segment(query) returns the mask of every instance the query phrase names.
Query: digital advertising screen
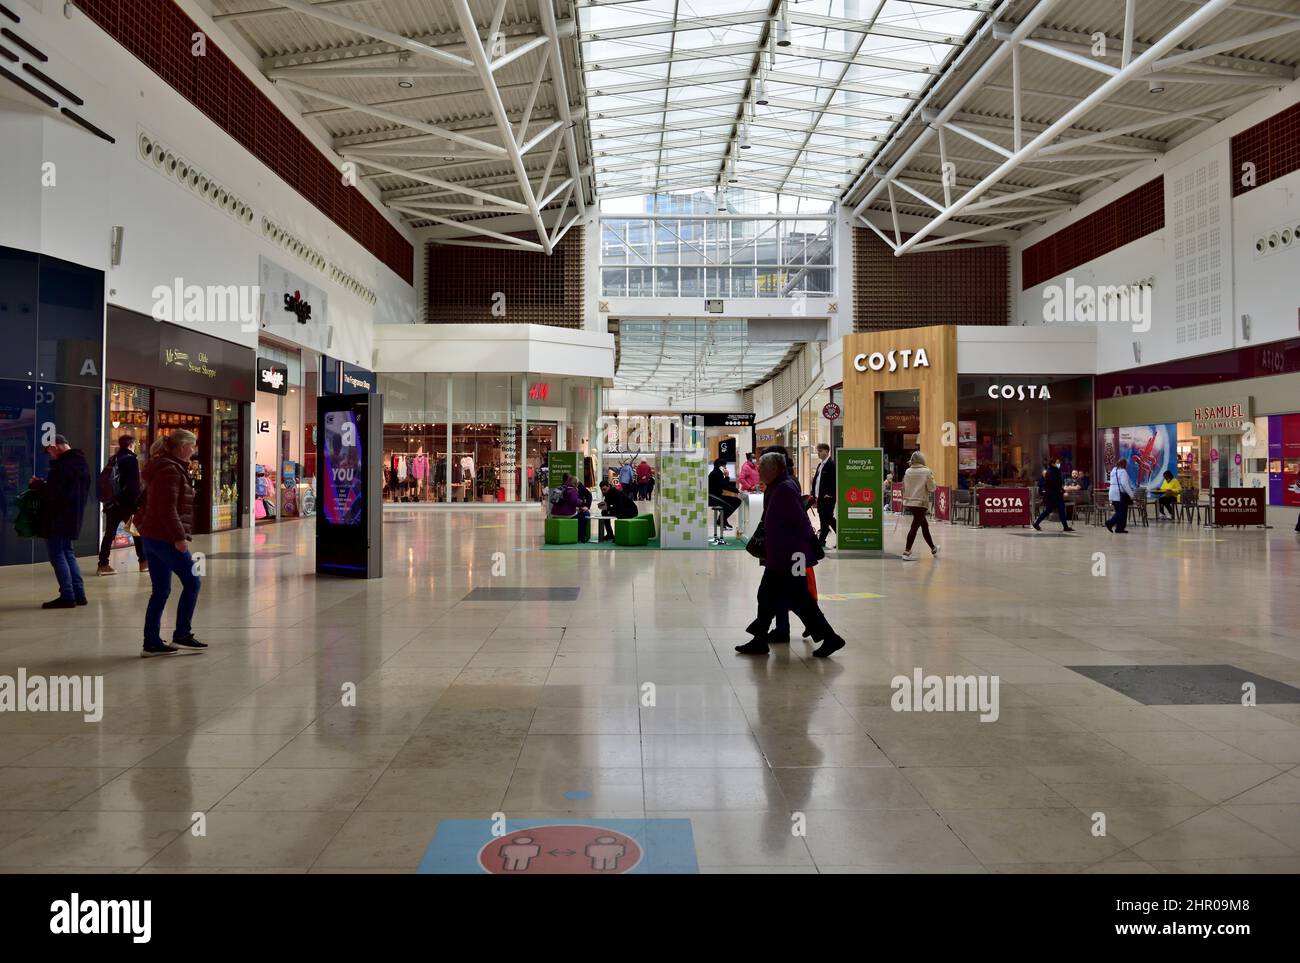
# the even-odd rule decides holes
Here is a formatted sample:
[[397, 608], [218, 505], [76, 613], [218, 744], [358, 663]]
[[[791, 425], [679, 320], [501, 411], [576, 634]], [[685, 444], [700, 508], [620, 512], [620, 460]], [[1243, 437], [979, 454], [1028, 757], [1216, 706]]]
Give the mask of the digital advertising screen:
[[323, 487], [320, 503], [322, 513], [329, 525], [356, 526], [364, 523], [365, 493], [365, 465], [362, 441], [362, 430], [355, 411], [331, 411], [324, 414], [322, 441], [323, 471]]

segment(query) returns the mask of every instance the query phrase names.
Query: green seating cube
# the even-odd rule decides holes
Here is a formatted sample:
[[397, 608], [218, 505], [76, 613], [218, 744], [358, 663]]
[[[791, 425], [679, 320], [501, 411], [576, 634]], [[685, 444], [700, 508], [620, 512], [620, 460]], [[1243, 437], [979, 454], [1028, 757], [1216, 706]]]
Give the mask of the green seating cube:
[[624, 519], [615, 519], [615, 544], [623, 546], [646, 546], [650, 536], [650, 524], [643, 517]]
[[578, 521], [576, 517], [560, 517], [552, 516], [545, 519], [545, 544], [576, 544], [578, 540]]
[[656, 534], [655, 517], [653, 513], [643, 513], [636, 517], [646, 520], [648, 527], [648, 538], [653, 539]]

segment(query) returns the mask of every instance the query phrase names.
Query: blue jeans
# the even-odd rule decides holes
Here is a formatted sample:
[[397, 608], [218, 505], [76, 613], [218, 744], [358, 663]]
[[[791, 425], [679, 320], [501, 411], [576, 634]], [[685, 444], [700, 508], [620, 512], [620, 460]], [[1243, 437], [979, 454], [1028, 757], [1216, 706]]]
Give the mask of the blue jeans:
[[161, 618], [171, 590], [171, 579], [173, 572], [181, 581], [182, 591], [178, 604], [174, 640], [186, 638], [192, 634], [192, 618], [196, 608], [202, 580], [193, 570], [193, 560], [189, 551], [177, 551], [172, 543], [148, 538], [141, 538], [148, 559], [152, 591], [146, 610], [144, 633], [144, 643], [161, 642]]
[[73, 547], [73, 539], [65, 537], [52, 537], [46, 539], [48, 555], [59, 585], [60, 598], [71, 600], [85, 598], [86, 594], [84, 585]]

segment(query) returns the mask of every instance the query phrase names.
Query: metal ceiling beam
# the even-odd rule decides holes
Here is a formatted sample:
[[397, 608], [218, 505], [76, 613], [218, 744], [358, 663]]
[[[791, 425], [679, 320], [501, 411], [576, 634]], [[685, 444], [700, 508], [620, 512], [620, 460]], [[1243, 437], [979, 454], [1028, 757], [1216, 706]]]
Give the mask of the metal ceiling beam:
[[[371, 106], [385, 108], [435, 104], [444, 101], [474, 96], [480, 92], [475, 89], [465, 90], [370, 102]], [[304, 116], [320, 116], [347, 112], [351, 108], [335, 106], [302, 112]], [[520, 83], [501, 85], [500, 90], [513, 92], [532, 85]]]
[[393, 203], [390, 208], [422, 220], [426, 220], [472, 233], [496, 239], [506, 244], [544, 253], [549, 253], [549, 248], [544, 248], [542, 244], [523, 238], [516, 237], [478, 226], [472, 223], [463, 223], [424, 211]]
[[[215, 23], [233, 22], [279, 15], [283, 15], [294, 12], [284, 7], [265, 7], [239, 12], [213, 14], [212, 18]], [[383, 0], [320, 0], [312, 5], [324, 9], [359, 6], [372, 3], [381, 2]]]
[[[468, 196], [480, 198], [486, 202], [508, 208], [518, 213], [532, 213], [529, 205], [478, 190], [466, 185], [447, 181], [425, 174], [385, 164], [363, 155], [344, 153], [345, 158], [368, 167], [437, 187], [455, 193], [462, 193]], [[531, 190], [527, 196], [531, 197]]]
[[[473, 67], [477, 72], [517, 182], [529, 215], [535, 227], [542, 249], [549, 255], [551, 247], [523, 157], [523, 152], [515, 140], [512, 120], [508, 114], [496, 86], [491, 61], [483, 45], [469, 0], [450, 0], [450, 4], [458, 20]], [[550, 10], [550, 3], [542, 2], [539, 7], [545, 12]], [[555, 46], [547, 37], [548, 46]]]
[[473, 66], [470, 60], [442, 49], [382, 28], [335, 13], [331, 10], [299, 0], [272, 0], [277, 4], [308, 16], [397, 47], [465, 71], [473, 70]]
[[[1222, 63], [1218, 66], [1230, 68], [1238, 72], [1266, 73], [1285, 78], [1293, 78], [1296, 72], [1289, 66], [1218, 53], [1214, 54], [1202, 54], [1201, 57], [1212, 56]], [[1090, 52], [1095, 42], [1091, 34], [1062, 30], [1043, 28], [1035, 32], [1035, 38], [1053, 40], [1071, 44]], [[1107, 58], [1122, 60], [1125, 39], [1106, 36]], [[1171, 49], [1171, 57], [1196, 52], [1196, 48], [1178, 45]], [[1150, 49], [1151, 44], [1134, 41], [1132, 45], [1132, 55], [1136, 56]], [[1235, 4], [1233, 9], [1240, 12], [1243, 8], [1240, 4]], [[1152, 69], [1164, 69], [1157, 66]]]
[[277, 80], [275, 85], [309, 96], [365, 113], [424, 132], [425, 135], [450, 140], [495, 156], [505, 156], [507, 148], [481, 140], [458, 131], [449, 130], [392, 112], [348, 99], [288, 80]]
[[579, 179], [575, 193], [575, 199], [579, 213], [585, 216], [586, 210], [585, 186], [580, 164], [574, 127], [578, 116], [571, 108], [560, 50], [560, 29], [551, 3], [546, 0], [540, 0], [538, 7], [543, 31], [551, 41], [548, 52], [552, 85], [557, 112], [565, 125], [563, 136], [565, 154], [570, 176]]
[[[1046, 147], [1077, 120], [1085, 116], [1114, 92], [1133, 79], [1150, 72], [1151, 67], [1183, 39], [1203, 27], [1232, 5], [1235, 0], [1209, 0], [1206, 4], [1180, 22], [1170, 27], [1161, 39], [1149, 47], [1064, 114], [1046, 130], [1036, 136], [977, 184], [922, 227], [898, 248], [895, 255], [900, 255], [914, 248], [938, 227], [973, 204], [988, 189], [1026, 160], [1030, 159]], [[1052, 7], [1051, 0], [1043, 0], [1020, 26], [1032, 22], [1033, 14], [1043, 7]], [[1018, 27], [1009, 43], [1024, 39]], [[953, 100], [960, 104], [964, 87]], [[895, 177], [897, 172], [891, 172], [888, 177]]]
[[[296, 65], [355, 64], [398, 56], [391, 43], [370, 40], [365, 42], [345, 44], [320, 49], [280, 54], [262, 58], [260, 65], [262, 72]], [[465, 44], [457, 32], [445, 32], [438, 34], [424, 34], [409, 38], [429, 46], [451, 52], [464, 50]], [[537, 23], [521, 23], [502, 28], [508, 48], [533, 39], [539, 34]], [[573, 21], [568, 20], [561, 29], [562, 35], [573, 34]]]

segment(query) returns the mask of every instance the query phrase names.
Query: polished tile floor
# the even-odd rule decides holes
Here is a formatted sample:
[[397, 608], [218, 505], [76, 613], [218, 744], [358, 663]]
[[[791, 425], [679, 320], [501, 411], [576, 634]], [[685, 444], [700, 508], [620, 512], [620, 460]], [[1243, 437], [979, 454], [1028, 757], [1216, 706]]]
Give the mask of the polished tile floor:
[[[0, 673], [103, 675], [107, 710], [97, 725], [67, 713], [0, 713], [0, 869], [6, 871], [415, 872], [442, 819], [688, 819], [703, 872], [1300, 872], [1300, 705], [1144, 704], [1067, 666], [1225, 665], [1300, 687], [1300, 540], [1287, 529], [1212, 534], [1185, 526], [1137, 530], [1122, 540], [1091, 529], [1073, 540], [935, 526], [944, 550], [938, 560], [831, 559], [817, 570], [826, 613], [850, 645], [826, 662], [799, 641], [763, 660], [734, 654], [751, 614], [760, 569], [744, 552], [540, 552], [541, 514], [490, 508], [479, 510], [390, 510], [386, 518], [386, 577], [379, 581], [318, 580], [312, 573], [313, 524], [297, 522], [198, 540], [210, 557], [197, 626], [209, 652], [144, 661], [137, 656], [148, 583], [121, 551], [115, 578], [88, 578], [89, 607], [44, 613], [33, 606], [53, 595], [49, 566], [0, 569]], [[998, 676], [1001, 717], [986, 724], [969, 712], [893, 712], [889, 680], [913, 673]], [[579, 588], [576, 601], [481, 601], [464, 600], [476, 588]], [[902, 535], [888, 521], [887, 547], [899, 552]], [[356, 685], [356, 707], [340, 703], [347, 684]], [[207, 835], [189, 831], [201, 812]]]

